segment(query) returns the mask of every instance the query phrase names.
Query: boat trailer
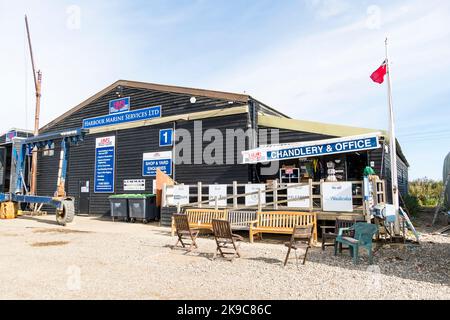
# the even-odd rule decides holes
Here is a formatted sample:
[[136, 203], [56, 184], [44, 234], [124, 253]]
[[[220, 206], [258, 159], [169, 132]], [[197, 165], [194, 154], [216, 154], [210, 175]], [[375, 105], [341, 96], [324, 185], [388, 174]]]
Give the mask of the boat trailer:
[[[73, 221], [75, 212], [74, 203], [74, 198], [66, 195], [65, 188], [65, 184], [70, 146], [78, 144], [84, 140], [84, 137], [89, 130], [81, 129], [70, 130], [48, 133], [25, 139], [20, 141], [19, 148], [13, 148], [13, 157], [16, 162], [16, 178], [14, 192], [4, 193], [0, 193], [0, 204], [10, 203], [14, 211], [14, 216], [17, 216], [17, 211], [20, 205], [24, 203], [29, 205], [33, 204], [44, 205], [50, 205], [56, 209], [56, 219], [57, 223], [64, 226]], [[26, 157], [34, 152], [42, 151], [52, 147], [57, 140], [61, 140], [61, 147], [58, 171], [58, 177], [56, 185], [56, 190], [53, 196], [41, 196], [29, 194], [24, 180], [25, 172]]]

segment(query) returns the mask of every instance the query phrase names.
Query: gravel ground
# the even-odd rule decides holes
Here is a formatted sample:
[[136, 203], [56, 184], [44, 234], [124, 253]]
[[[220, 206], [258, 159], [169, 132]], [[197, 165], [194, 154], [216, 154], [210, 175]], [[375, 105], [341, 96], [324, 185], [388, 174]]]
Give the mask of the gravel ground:
[[200, 250], [186, 255], [182, 250], [171, 250], [170, 246], [175, 243], [175, 238], [170, 237], [169, 229], [151, 225], [115, 223], [97, 218], [76, 217], [75, 222], [64, 228], [57, 226], [52, 216], [44, 217], [24, 217], [14, 220], [0, 220], [0, 299], [271, 299], [450, 299], [450, 236], [431, 235], [429, 228], [418, 228], [424, 232], [421, 246], [384, 245], [375, 252], [374, 266], [368, 266], [364, 253], [362, 263], [354, 267], [347, 252], [335, 258], [331, 246], [323, 253], [318, 246], [311, 250], [306, 265], [297, 267], [293, 257], [286, 268], [281, 267], [287, 250], [282, 244], [288, 238], [282, 236], [264, 237], [264, 241], [251, 244], [244, 242], [241, 247], [242, 257], [231, 262], [220, 259], [210, 260], [215, 248], [213, 240], [207, 235], [198, 240]]

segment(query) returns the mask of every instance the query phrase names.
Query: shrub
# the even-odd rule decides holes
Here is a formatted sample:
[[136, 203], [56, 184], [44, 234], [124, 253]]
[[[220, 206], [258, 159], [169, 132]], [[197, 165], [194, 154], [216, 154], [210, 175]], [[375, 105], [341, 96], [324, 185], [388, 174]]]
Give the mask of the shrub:
[[410, 215], [415, 216], [419, 213], [421, 207], [419, 203], [419, 199], [415, 196], [410, 194], [403, 197], [404, 203], [407, 211]]
[[443, 189], [443, 183], [430, 179], [424, 178], [414, 180], [409, 183], [409, 192], [411, 196], [416, 197], [420, 206], [436, 206], [438, 202], [441, 193]]

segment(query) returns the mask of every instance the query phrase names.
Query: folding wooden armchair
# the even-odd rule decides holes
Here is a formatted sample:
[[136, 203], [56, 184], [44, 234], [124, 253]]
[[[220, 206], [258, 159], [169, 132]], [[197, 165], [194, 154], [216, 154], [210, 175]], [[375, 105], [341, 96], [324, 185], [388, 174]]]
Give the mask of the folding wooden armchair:
[[285, 259], [284, 266], [286, 266], [292, 249], [296, 250], [295, 251], [296, 261], [298, 268], [298, 261], [297, 250], [301, 248], [305, 248], [305, 253], [303, 259], [303, 265], [305, 264], [308, 252], [311, 247], [312, 239], [313, 239], [314, 225], [308, 225], [304, 226], [295, 226], [292, 234], [290, 242], [286, 242], [284, 245], [288, 247], [288, 251]]
[[243, 238], [241, 236], [233, 234], [231, 229], [231, 225], [229, 221], [225, 220], [221, 220], [213, 219], [212, 221], [213, 231], [217, 247], [213, 257], [213, 261], [215, 259], [218, 253], [224, 258], [227, 258], [227, 256], [231, 256], [231, 261], [236, 257], [241, 257], [239, 250], [240, 245], [239, 241], [243, 241]]
[[[326, 245], [327, 246], [333, 246], [335, 245], [335, 241], [338, 235], [339, 229], [352, 227], [356, 221], [354, 220], [350, 220], [336, 219], [335, 224], [334, 226], [321, 226], [322, 232], [322, 250], [325, 250]], [[353, 237], [353, 232], [349, 232], [349, 236]]]
[[182, 248], [186, 248], [186, 245], [189, 245], [188, 252], [191, 252], [195, 248], [197, 249], [198, 247], [196, 243], [196, 240], [200, 230], [190, 228], [188, 219], [187, 215], [183, 214], [173, 214], [176, 230], [176, 234], [178, 238], [177, 242], [174, 246], [174, 248], [178, 246], [179, 243], [181, 243]]

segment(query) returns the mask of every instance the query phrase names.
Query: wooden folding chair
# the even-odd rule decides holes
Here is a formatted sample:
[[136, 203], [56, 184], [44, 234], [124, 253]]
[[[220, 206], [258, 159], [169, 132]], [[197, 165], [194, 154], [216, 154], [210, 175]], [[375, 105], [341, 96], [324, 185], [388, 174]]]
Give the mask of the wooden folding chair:
[[[198, 247], [196, 243], [196, 240], [200, 230], [190, 228], [188, 219], [187, 215], [183, 214], [173, 214], [176, 230], [176, 234], [178, 238], [177, 242], [174, 246], [174, 248], [178, 246], [179, 243], [181, 243], [182, 248], [186, 248], [186, 245], [189, 245], [188, 252], [191, 252], [195, 248], [197, 249]], [[190, 243], [186, 242], [190, 240]]]
[[284, 245], [288, 247], [288, 251], [285, 259], [284, 266], [286, 266], [292, 249], [296, 250], [295, 251], [297, 267], [298, 267], [298, 261], [297, 250], [301, 248], [305, 248], [305, 253], [303, 259], [303, 265], [305, 264], [308, 252], [311, 247], [313, 237], [314, 225], [309, 225], [305, 226], [295, 226], [292, 234], [290, 242], [286, 242]]
[[236, 257], [241, 257], [239, 250], [240, 245], [239, 241], [243, 241], [243, 238], [241, 236], [233, 234], [231, 229], [231, 225], [229, 221], [225, 220], [220, 220], [214, 219], [212, 221], [213, 231], [217, 247], [213, 257], [213, 261], [215, 259], [218, 252], [224, 259], [227, 256], [231, 256], [231, 261]]

